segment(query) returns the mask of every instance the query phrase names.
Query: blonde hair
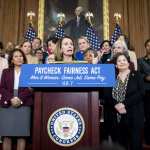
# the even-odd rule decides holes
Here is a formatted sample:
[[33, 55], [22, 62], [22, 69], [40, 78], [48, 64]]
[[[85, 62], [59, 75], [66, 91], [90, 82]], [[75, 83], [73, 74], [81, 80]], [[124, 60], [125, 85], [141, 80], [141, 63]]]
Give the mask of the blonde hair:
[[56, 60], [58, 61], [62, 61], [63, 59], [63, 53], [61, 52], [61, 48], [63, 39], [67, 38], [71, 40], [73, 42], [74, 52], [75, 50], [75, 46], [74, 41], [71, 37], [67, 36], [63, 37], [61, 40], [60, 38], [56, 45], [56, 47], [54, 51], [55, 57], [56, 55]]
[[62, 59], [61, 46], [61, 41], [60, 38], [56, 44], [56, 48], [54, 50], [54, 54], [56, 58], [56, 61], [61, 61]]
[[124, 51], [128, 51], [128, 48], [124, 38], [124, 36], [120, 36], [116, 42], [114, 43], [112, 47], [114, 47], [119, 44], [121, 44], [123, 47]]
[[82, 36], [78, 38], [78, 43], [80, 39], [84, 39], [86, 42], [90, 44], [89, 40], [88, 39], [86, 36]]

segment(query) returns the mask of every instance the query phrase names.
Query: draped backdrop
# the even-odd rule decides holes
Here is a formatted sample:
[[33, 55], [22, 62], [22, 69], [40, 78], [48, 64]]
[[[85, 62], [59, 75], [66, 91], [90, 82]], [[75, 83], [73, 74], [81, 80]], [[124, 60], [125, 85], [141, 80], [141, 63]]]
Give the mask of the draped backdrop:
[[[122, 14], [122, 18], [121, 23], [120, 25], [123, 32], [124, 33], [128, 36], [131, 43], [135, 49], [136, 53], [138, 57], [144, 55], [144, 41], [148, 38], [150, 37], [150, 12], [149, 14], [150, 6], [150, 1], [148, 0], [109, 0], [109, 8], [111, 8], [109, 11], [110, 37], [112, 33], [113, 33], [115, 24], [113, 17], [114, 12], [118, 12]], [[26, 13], [31, 10], [35, 12], [36, 16], [34, 22], [34, 26], [37, 31], [38, 9], [38, 0], [7, 0], [0, 0], [0, 21], [1, 19], [0, 28], [0, 41], [3, 41], [5, 45], [8, 41], [13, 41], [11, 42], [17, 43], [22, 41], [24, 37], [24, 33], [26, 29], [28, 24], [27, 23]]]

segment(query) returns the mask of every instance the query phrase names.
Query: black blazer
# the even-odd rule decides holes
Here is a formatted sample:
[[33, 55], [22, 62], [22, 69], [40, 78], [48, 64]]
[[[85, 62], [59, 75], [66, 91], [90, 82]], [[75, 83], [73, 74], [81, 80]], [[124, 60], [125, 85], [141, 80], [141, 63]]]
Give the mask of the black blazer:
[[[128, 81], [126, 94], [124, 102], [123, 102], [127, 111], [127, 113], [126, 115], [129, 126], [133, 127], [131, 128], [138, 127], [143, 127], [144, 121], [144, 116], [143, 99], [144, 93], [145, 93], [143, 80], [141, 74], [138, 72], [131, 72], [129, 76], [129, 80]], [[114, 108], [114, 107], [117, 103], [117, 102], [112, 96], [112, 88], [105, 88], [103, 92], [104, 106], [111, 108], [113, 109], [110, 109], [115, 111], [113, 112], [110, 113], [117, 113]], [[112, 117], [117, 116], [113, 114]], [[116, 118], [111, 118], [114, 119], [116, 120]]]
[[69, 35], [73, 38], [77, 39], [81, 36], [84, 36], [88, 27], [90, 26], [89, 23], [88, 23], [83, 15], [81, 15], [80, 18], [79, 22], [79, 26], [77, 26], [77, 17], [76, 17], [73, 19], [69, 21], [63, 26], [64, 30], [69, 28], [70, 34]]

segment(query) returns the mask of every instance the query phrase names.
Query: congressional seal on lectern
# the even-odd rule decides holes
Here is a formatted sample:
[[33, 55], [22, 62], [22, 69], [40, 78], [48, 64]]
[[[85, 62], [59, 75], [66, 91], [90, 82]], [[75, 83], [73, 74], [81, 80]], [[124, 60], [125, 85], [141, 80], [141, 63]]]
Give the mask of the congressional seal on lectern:
[[83, 136], [85, 131], [85, 123], [83, 118], [81, 114], [76, 110], [72, 108], [66, 107], [58, 109], [51, 114], [48, 120], [47, 127], [47, 131], [50, 138], [54, 143], [60, 146], [67, 147], [72, 146], [79, 142]]

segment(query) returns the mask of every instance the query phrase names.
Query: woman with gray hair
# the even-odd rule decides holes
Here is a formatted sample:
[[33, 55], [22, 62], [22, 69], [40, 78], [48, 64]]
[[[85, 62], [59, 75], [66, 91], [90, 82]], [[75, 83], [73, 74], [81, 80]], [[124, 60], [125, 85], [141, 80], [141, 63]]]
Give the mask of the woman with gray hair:
[[135, 65], [134, 66], [135, 70], [137, 70], [137, 58], [135, 52], [132, 51], [128, 49], [127, 45], [125, 41], [124, 36], [120, 36], [117, 41], [113, 44], [112, 49], [112, 57], [118, 53], [121, 52], [126, 52], [130, 57], [131, 62]]

